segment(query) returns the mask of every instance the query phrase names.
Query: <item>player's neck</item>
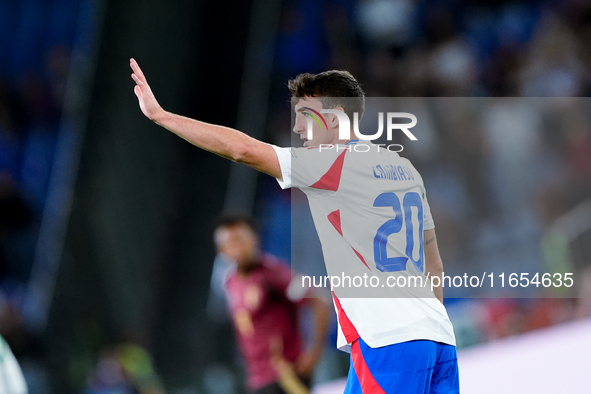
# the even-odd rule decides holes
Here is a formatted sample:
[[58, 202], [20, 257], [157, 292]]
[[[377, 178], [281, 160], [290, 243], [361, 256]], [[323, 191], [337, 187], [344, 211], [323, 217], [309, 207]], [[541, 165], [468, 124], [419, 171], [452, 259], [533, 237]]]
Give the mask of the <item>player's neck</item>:
[[337, 145], [346, 145], [352, 140], [350, 137], [349, 139], [343, 140], [339, 140], [334, 144]]
[[260, 253], [259, 253], [251, 259], [251, 261], [247, 264], [243, 264], [238, 266], [236, 271], [238, 275], [242, 277], [246, 277], [250, 275], [254, 270], [260, 266], [261, 262], [261, 258]]
[[336, 145], [347, 145], [350, 141], [354, 139], [353, 136], [353, 131], [351, 130], [348, 137], [345, 139], [339, 139], [335, 142], [333, 143]]

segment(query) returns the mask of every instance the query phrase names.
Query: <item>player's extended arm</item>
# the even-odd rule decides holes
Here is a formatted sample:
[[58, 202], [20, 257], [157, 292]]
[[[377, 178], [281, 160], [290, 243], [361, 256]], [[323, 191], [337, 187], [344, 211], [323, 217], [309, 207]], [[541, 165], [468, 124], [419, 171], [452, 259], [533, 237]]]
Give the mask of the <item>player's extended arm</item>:
[[[430, 277], [439, 276], [442, 280], [443, 270], [443, 265], [438, 248], [435, 230], [424, 230], [424, 248], [426, 267], [426, 273]], [[442, 281], [440, 281], [440, 286], [434, 288], [435, 296], [443, 303], [443, 288], [441, 285]]]
[[168, 112], [160, 106], [151, 90], [143, 73], [135, 59], [130, 59], [130, 65], [133, 71], [132, 77], [136, 84], [134, 91], [138, 99], [140, 108], [146, 117], [196, 146], [237, 162], [243, 163], [257, 170], [282, 180], [281, 169], [275, 152], [271, 145], [255, 139], [235, 129], [206, 123]]
[[296, 373], [300, 376], [304, 377], [310, 374], [321, 357], [325, 344], [329, 320], [329, 312], [330, 308], [328, 303], [322, 298], [319, 297], [309, 298], [308, 305], [311, 309], [315, 323], [314, 325], [313, 340], [312, 345], [309, 350], [302, 354], [296, 362], [295, 367]]

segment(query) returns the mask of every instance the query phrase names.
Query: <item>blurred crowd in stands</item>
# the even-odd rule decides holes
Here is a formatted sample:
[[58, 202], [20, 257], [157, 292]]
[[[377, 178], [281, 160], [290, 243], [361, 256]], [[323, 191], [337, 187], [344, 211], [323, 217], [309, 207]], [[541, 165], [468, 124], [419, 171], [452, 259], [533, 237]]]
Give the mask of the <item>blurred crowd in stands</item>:
[[351, 0], [337, 1], [289, 0], [285, 3], [277, 43], [275, 72], [280, 81], [301, 72], [316, 72], [332, 68], [347, 69], [363, 83], [368, 96], [411, 96], [415, 97], [442, 96], [585, 96], [589, 89], [589, 69], [591, 58], [586, 46], [591, 34], [591, 5], [585, 0], [546, 0]]
[[158, 376], [155, 372], [153, 362], [149, 353], [141, 347], [133, 343], [122, 343], [115, 346], [107, 347], [102, 350], [97, 363], [87, 382], [87, 387], [83, 394], [164, 394], [163, 386]]

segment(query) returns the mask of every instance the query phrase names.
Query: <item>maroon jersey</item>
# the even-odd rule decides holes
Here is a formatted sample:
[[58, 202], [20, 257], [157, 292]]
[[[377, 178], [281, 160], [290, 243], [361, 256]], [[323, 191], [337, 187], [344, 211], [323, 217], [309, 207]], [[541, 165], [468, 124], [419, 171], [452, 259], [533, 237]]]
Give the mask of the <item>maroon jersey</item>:
[[282, 346], [284, 359], [292, 363], [299, 357], [303, 350], [302, 340], [299, 329], [298, 310], [302, 299], [296, 299], [288, 294], [292, 277], [289, 266], [271, 255], [264, 255], [259, 265], [246, 276], [242, 276], [236, 273], [231, 273], [226, 282], [226, 291], [228, 296], [230, 312], [232, 316], [236, 335], [246, 365], [248, 386], [252, 389], [257, 389], [277, 381], [277, 374], [271, 363], [271, 346]]

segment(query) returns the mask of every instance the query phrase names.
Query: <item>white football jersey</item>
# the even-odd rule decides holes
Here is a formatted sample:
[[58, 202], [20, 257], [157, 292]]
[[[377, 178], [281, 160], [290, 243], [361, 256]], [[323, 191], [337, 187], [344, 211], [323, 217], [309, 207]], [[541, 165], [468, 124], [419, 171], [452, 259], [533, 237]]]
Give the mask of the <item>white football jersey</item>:
[[279, 148], [274, 146], [281, 168], [283, 179], [278, 181], [282, 188], [298, 187], [307, 195], [314, 223], [321, 243], [328, 275], [333, 286], [332, 293], [339, 324], [337, 348], [348, 351], [352, 342], [360, 337], [372, 348], [413, 340], [429, 340], [455, 345], [453, 328], [443, 305], [436, 299], [425, 274], [423, 231], [434, 227], [422, 179], [412, 164], [397, 154], [377, 145], [353, 140], [346, 145], [326, 146], [311, 148]]

